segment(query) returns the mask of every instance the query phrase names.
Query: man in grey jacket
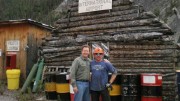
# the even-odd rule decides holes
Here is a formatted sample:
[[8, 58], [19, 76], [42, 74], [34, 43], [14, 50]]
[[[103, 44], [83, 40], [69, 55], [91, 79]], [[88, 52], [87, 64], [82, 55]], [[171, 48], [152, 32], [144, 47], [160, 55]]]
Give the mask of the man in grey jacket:
[[73, 61], [72, 66], [70, 70], [71, 85], [72, 85], [74, 93], [74, 101], [90, 101], [89, 87], [90, 73], [90, 64], [91, 60], [88, 58], [90, 51], [90, 47], [88, 45], [84, 45], [83, 47], [82, 45], [81, 56], [78, 57]]

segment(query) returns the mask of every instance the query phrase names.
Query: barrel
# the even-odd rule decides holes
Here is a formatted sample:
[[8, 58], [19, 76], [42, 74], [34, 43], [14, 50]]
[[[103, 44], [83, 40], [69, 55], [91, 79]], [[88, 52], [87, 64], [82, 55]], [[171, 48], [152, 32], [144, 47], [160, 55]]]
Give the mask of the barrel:
[[[110, 97], [111, 97], [111, 101], [122, 101], [120, 100], [121, 98], [121, 75], [117, 75], [116, 78], [112, 84], [112, 87], [113, 89], [109, 91]], [[109, 74], [109, 80], [111, 78], [111, 74]]]
[[56, 77], [55, 73], [48, 73], [46, 74], [45, 75], [45, 91], [46, 99], [49, 100], [57, 100], [56, 86], [55, 80], [56, 80], [55, 76]]
[[141, 91], [142, 89], [141, 94], [141, 101], [162, 101], [162, 76], [161, 74], [151, 73], [143, 74], [145, 73], [141, 74]]
[[69, 80], [67, 80], [67, 73], [65, 72], [61, 73], [57, 73], [56, 76], [56, 91], [58, 96], [58, 100], [63, 101], [70, 101], [70, 93], [69, 84]]
[[140, 101], [140, 75], [134, 74], [123, 74], [121, 77], [122, 94], [122, 101]]
[[180, 94], [180, 70], [176, 70], [177, 80], [178, 93], [179, 96]]

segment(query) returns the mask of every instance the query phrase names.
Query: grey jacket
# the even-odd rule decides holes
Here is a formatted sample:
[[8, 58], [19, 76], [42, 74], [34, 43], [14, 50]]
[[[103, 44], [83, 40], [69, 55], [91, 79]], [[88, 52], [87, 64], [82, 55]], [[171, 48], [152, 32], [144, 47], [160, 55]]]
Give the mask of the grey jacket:
[[76, 81], [79, 80], [90, 80], [90, 64], [91, 60], [88, 58], [89, 59], [85, 59], [81, 56], [79, 57], [78, 57], [73, 61], [72, 66], [70, 69], [71, 86], [72, 85], [74, 87], [76, 87]]

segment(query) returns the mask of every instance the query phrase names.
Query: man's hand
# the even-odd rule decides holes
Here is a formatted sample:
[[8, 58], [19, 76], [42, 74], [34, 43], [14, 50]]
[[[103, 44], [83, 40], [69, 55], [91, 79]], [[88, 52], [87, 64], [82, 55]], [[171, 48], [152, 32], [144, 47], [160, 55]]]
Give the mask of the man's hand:
[[111, 83], [107, 83], [106, 85], [106, 89], [107, 88], [111, 90], [113, 89]]
[[104, 59], [105, 62], [110, 63], [110, 61], [106, 59]]
[[78, 92], [78, 88], [76, 87], [73, 88], [74, 93], [77, 93]]

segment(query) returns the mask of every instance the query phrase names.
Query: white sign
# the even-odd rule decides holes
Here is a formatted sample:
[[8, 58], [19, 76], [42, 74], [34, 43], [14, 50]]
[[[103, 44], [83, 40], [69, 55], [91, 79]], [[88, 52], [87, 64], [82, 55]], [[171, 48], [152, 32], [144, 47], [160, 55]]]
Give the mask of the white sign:
[[79, 4], [78, 13], [90, 12], [95, 11], [105, 10], [112, 9], [112, 0], [79, 0]]
[[143, 79], [144, 83], [150, 83], [155, 84], [155, 76], [144, 76]]
[[6, 42], [7, 47], [7, 51], [19, 51], [20, 44], [19, 40], [10, 40]]

